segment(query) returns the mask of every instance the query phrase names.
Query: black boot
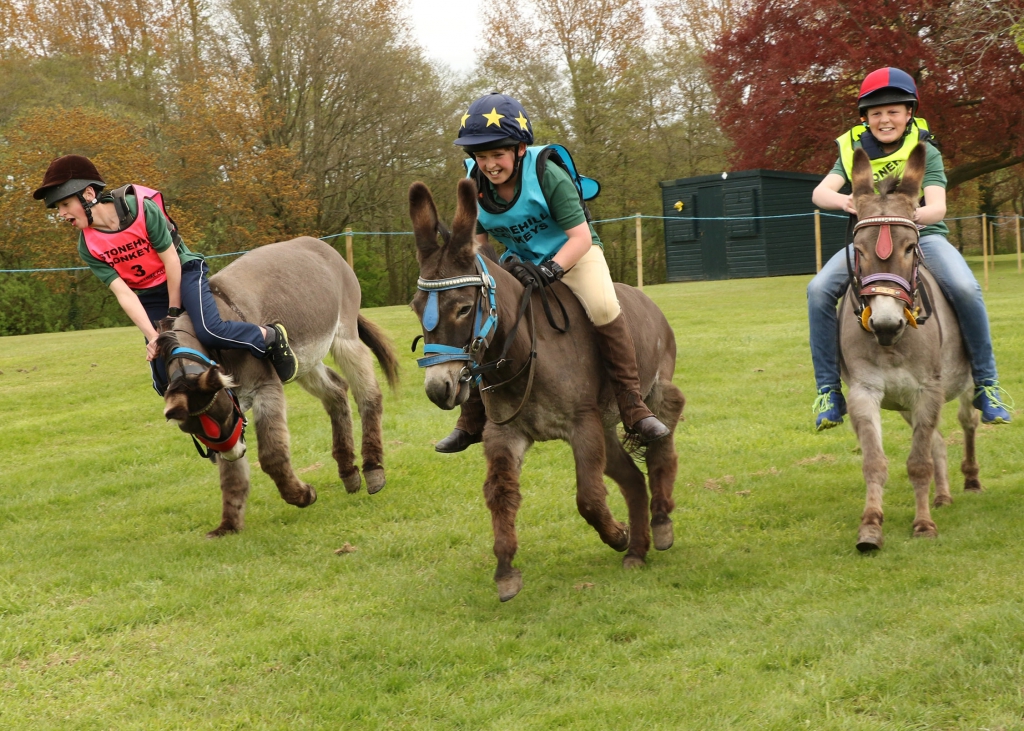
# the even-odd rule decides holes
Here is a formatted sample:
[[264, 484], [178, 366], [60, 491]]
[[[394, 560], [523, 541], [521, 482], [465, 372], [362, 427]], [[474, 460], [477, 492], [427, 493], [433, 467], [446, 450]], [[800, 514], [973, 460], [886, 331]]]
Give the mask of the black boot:
[[478, 389], [473, 389], [468, 399], [461, 407], [461, 414], [455, 428], [448, 436], [436, 443], [435, 450], [440, 453], [455, 453], [463, 451], [472, 445], [482, 441], [482, 433], [486, 420], [486, 412]]
[[267, 355], [280, 379], [285, 384], [294, 380], [298, 371], [298, 361], [288, 342], [287, 333], [283, 325], [277, 324], [265, 326], [268, 331], [266, 341]]

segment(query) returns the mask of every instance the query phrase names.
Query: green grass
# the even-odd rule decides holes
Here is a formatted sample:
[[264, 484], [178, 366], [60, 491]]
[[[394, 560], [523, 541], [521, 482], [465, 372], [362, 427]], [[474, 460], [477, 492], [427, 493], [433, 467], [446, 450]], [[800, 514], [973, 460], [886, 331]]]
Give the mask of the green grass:
[[[576, 513], [570, 451], [562, 443], [540, 444], [527, 454], [518, 524], [525, 589], [505, 606], [496, 599], [490, 520], [480, 492], [485, 468], [479, 446], [451, 457], [434, 454], [431, 443], [449, 432], [455, 417], [430, 405], [407, 347], [419, 325], [406, 307], [366, 311], [393, 336], [404, 359], [404, 385], [385, 400], [387, 488], [376, 496], [345, 494], [330, 459], [329, 423], [317, 401], [289, 385], [293, 461], [320, 493], [316, 505], [302, 511], [283, 503], [270, 480], [256, 470], [244, 533], [211, 542], [202, 536], [219, 522], [217, 473], [161, 415], [162, 404], [148, 386], [139, 333], [126, 329], [0, 338], [0, 727], [22, 729], [384, 728], [491, 729], [1024, 729], [1024, 543], [1021, 424], [980, 430], [979, 453], [986, 493], [965, 496], [954, 473], [954, 506], [935, 511], [939, 539], [912, 540], [913, 498], [904, 467], [910, 433], [896, 414], [883, 417], [891, 475], [886, 500], [886, 548], [863, 557], [854, 548], [864, 491], [855, 439], [847, 427], [815, 435], [811, 410], [814, 392], [806, 332], [804, 277], [649, 286], [675, 328], [680, 353], [675, 381], [687, 395], [686, 420], [679, 427], [674, 548], [650, 555], [647, 569], [629, 572]], [[1023, 399], [1024, 281], [1011, 262], [999, 262], [987, 296], [1004, 387]], [[954, 471], [962, 453], [952, 405], [943, 413]], [[624, 517], [623, 501], [612, 486], [612, 510]], [[357, 552], [334, 554], [347, 541]]]

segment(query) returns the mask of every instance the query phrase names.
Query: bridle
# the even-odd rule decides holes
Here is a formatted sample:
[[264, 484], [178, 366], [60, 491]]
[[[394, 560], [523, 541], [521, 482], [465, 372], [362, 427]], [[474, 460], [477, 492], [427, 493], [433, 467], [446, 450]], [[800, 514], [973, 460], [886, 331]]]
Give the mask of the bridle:
[[[247, 425], [247, 421], [236, 397], [230, 389], [219, 389], [205, 406], [195, 411], [190, 411], [189, 416], [198, 418], [203, 429], [204, 435], [190, 434], [198, 452], [202, 457], [212, 459], [212, 453], [221, 453], [231, 451], [241, 439], [244, 444], [244, 432]], [[200, 374], [218, 364], [197, 350], [178, 346], [173, 349], [167, 359], [169, 383], [190, 374]], [[217, 400], [222, 391], [226, 391], [232, 405], [232, 425], [223, 431], [219, 423], [206, 414]], [[203, 451], [200, 442], [206, 446], [207, 450]], [[177, 362], [176, 368], [170, 364]], [[202, 365], [192, 365], [193, 361]]]
[[[879, 295], [889, 296], [899, 300], [904, 304], [904, 314], [909, 325], [915, 328], [926, 322], [932, 312], [926, 288], [919, 288], [918, 272], [922, 256], [919, 243], [920, 233], [918, 226], [912, 219], [902, 216], [880, 215], [861, 219], [853, 226], [853, 215], [848, 225], [846, 239], [851, 241], [858, 230], [870, 227], [880, 227], [879, 235], [875, 245], [875, 255], [885, 262], [892, 254], [894, 249], [891, 233], [891, 225], [911, 228], [915, 234], [914, 256], [910, 281], [894, 273], [882, 272], [862, 276], [860, 270], [860, 256], [855, 246], [847, 247], [846, 262], [855, 297], [854, 312], [864, 330], [872, 332], [870, 325], [871, 308], [862, 298]], [[923, 309], [917, 305], [917, 297], [921, 293]], [[849, 248], [854, 250], [854, 261], [850, 260]]]

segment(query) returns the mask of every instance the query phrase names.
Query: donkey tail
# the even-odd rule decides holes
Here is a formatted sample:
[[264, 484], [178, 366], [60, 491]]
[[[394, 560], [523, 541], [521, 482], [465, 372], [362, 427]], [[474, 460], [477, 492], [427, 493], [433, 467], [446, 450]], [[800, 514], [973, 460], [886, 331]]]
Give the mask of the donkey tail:
[[360, 340], [369, 347], [376, 357], [383, 370], [391, 388], [396, 388], [399, 380], [399, 366], [398, 359], [394, 346], [379, 326], [359, 314], [357, 320], [357, 327]]

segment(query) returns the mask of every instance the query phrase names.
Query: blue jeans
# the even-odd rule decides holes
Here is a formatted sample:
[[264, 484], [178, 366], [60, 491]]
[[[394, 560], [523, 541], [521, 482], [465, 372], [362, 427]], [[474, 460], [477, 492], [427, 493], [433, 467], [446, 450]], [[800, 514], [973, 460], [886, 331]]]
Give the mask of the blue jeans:
[[[975, 384], [994, 382], [998, 378], [987, 315], [980, 286], [963, 257], [942, 235], [933, 234], [921, 237], [920, 244], [925, 265], [956, 312], [971, 364]], [[811, 355], [818, 390], [827, 387], [837, 389], [841, 388], [838, 351], [837, 302], [844, 293], [848, 278], [845, 250], [839, 250], [810, 282], [807, 289]]]
[[[181, 289], [182, 309], [189, 314], [194, 325], [196, 337], [207, 350], [230, 349], [246, 349], [255, 357], [261, 359], [266, 357], [266, 343], [258, 326], [247, 322], [221, 319], [215, 300], [210, 292], [207, 279], [208, 267], [203, 260], [193, 260], [182, 264]], [[153, 323], [166, 318], [169, 305], [166, 283], [146, 290], [135, 291]], [[150, 361], [154, 389], [162, 396], [168, 383], [163, 359], [158, 358]]]

